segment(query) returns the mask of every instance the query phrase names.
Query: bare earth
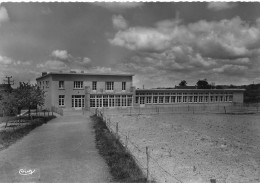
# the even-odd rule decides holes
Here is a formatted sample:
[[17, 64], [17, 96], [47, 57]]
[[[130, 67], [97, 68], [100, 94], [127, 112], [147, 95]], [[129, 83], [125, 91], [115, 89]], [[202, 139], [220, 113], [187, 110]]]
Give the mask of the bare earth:
[[[93, 182], [109, 182], [111, 179], [108, 168], [105, 162], [99, 154], [95, 146], [94, 133], [91, 127], [91, 122], [89, 117], [84, 116], [79, 112], [71, 112], [64, 116], [55, 119], [34, 130], [28, 135], [23, 138], [7, 149], [0, 151], [0, 182], [48, 182], [52, 183], [57, 182], [65, 183], [82, 182], [92, 183]], [[32, 170], [37, 169], [35, 176], [31, 176], [21, 175], [18, 173], [20, 169]]]
[[[143, 152], [140, 152], [128, 142], [130, 150], [145, 168], [146, 162], [145, 147], [148, 146], [152, 157], [159, 163], [150, 160], [150, 166], [152, 177], [159, 182], [178, 182], [175, 178], [183, 182], [198, 183], [210, 182], [210, 179], [215, 179], [219, 183], [260, 183], [260, 115], [236, 115], [214, 114], [178, 114], [136, 115], [123, 114], [109, 115], [106, 112], [106, 117], [110, 117], [114, 131], [116, 122], [119, 122], [119, 130], [123, 143], [125, 138], [124, 135], [129, 134], [129, 139], [137, 145]], [[163, 168], [170, 174], [158, 167], [158, 163]]]

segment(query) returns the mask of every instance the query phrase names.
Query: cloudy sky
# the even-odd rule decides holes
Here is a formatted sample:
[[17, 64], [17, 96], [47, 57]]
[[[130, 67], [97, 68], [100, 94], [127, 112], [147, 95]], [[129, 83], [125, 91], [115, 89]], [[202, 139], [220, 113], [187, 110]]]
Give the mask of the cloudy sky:
[[134, 83], [138, 88], [145, 84], [146, 88], [178, 85], [181, 80], [186, 80], [190, 86], [195, 84], [197, 80], [206, 78], [210, 82], [217, 84], [241, 84], [260, 83], [260, 3], [195, 3], [176, 3], [1, 3], [0, 8], [0, 84], [5, 76], [12, 75], [16, 83], [20, 81], [29, 81], [34, 82], [36, 77], [40, 76], [43, 71], [49, 72], [74, 70], [92, 73], [134, 73]]

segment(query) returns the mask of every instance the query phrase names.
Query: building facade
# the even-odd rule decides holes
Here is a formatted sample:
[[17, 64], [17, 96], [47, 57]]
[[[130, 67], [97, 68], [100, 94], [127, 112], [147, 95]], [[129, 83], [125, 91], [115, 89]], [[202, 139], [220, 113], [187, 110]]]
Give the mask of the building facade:
[[100, 107], [108, 107], [129, 106], [133, 106], [133, 97], [135, 90], [132, 84], [132, 75], [126, 74], [97, 74], [75, 73], [43, 73], [41, 77], [37, 78], [37, 85], [45, 91], [45, 103], [43, 107], [44, 108], [49, 110], [53, 107], [58, 107], [66, 109], [78, 109], [87, 108], [85, 109]]
[[75, 73], [43, 73], [41, 77], [37, 78], [37, 85], [45, 91], [45, 103], [43, 108], [50, 110], [53, 107], [57, 107], [65, 109], [76, 109], [74, 110], [85, 108], [85, 109], [105, 107], [126, 107], [139, 106], [179, 104], [217, 104], [221, 103], [225, 104], [236, 103], [243, 103], [243, 97], [244, 89], [136, 89], [133, 85], [133, 75], [129, 74], [97, 74]]
[[244, 89], [138, 89], [136, 90], [135, 101], [135, 105], [156, 105], [179, 104], [187, 104], [185, 103], [194, 104], [202, 104], [200, 103], [208, 104], [206, 103], [212, 104], [217, 103], [215, 104], [222, 103], [243, 103], [243, 97]]

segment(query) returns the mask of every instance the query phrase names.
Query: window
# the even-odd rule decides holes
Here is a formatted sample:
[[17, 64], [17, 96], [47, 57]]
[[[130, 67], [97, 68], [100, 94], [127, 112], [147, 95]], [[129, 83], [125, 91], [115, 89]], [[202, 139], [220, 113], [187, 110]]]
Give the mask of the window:
[[193, 96], [189, 96], [188, 100], [190, 100], [188, 102], [192, 103]]
[[90, 95], [90, 107], [95, 107], [95, 95]]
[[49, 81], [46, 81], [46, 87], [49, 87]]
[[82, 89], [83, 87], [83, 81], [74, 81], [74, 88], [77, 89]]
[[59, 89], [64, 89], [64, 81], [59, 81]]
[[159, 103], [163, 103], [163, 101], [164, 97], [160, 96], [159, 99]]
[[198, 98], [198, 96], [194, 96], [194, 102], [197, 102]]
[[158, 99], [158, 97], [154, 96], [153, 99], [153, 103], [157, 103]]
[[126, 99], [126, 95], [122, 95], [122, 106], [128, 106], [126, 104], [127, 100]]
[[106, 90], [114, 90], [114, 82], [106, 82], [105, 89]]
[[177, 103], [181, 103], [182, 96], [181, 98], [181, 96], [177, 96]]
[[199, 102], [203, 102], [203, 96], [199, 96]]
[[175, 103], [175, 99], [176, 97], [175, 96], [171, 96], [171, 103]]
[[205, 96], [205, 102], [208, 102], [208, 96]]
[[187, 96], [183, 96], [183, 102], [186, 103], [187, 101]]
[[129, 95], [127, 97], [127, 106], [132, 106], [132, 97], [133, 96]]
[[169, 103], [170, 98], [171, 97], [167, 96], [165, 98], [165, 103]]
[[59, 106], [64, 106], [64, 101], [65, 95], [59, 95]]
[[114, 95], [110, 95], [109, 98], [109, 105], [110, 107], [114, 107]]
[[151, 101], [152, 97], [150, 96], [148, 97], [147, 98], [147, 102], [145, 103], [151, 103]]
[[97, 81], [92, 81], [92, 90], [96, 90], [97, 88]]
[[126, 82], [122, 82], [122, 90], [126, 90]]
[[105, 95], [103, 97], [103, 107], [108, 107], [108, 97], [109, 96]]
[[145, 97], [140, 97], [140, 104], [145, 104]]
[[116, 106], [121, 106], [120, 100], [120, 96], [118, 94], [116, 97], [116, 102], [115, 100], [116, 104], [115, 102]]
[[139, 103], [139, 97], [136, 97], [136, 101], [135, 99], [136, 103]]

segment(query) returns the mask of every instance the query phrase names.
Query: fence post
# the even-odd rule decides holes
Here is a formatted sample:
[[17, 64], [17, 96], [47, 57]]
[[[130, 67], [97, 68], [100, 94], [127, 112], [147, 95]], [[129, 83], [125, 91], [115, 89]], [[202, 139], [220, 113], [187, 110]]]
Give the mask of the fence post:
[[147, 181], [149, 182], [150, 177], [149, 176], [150, 172], [149, 174], [149, 151], [148, 146], [146, 146], [146, 150], [147, 162]]
[[118, 137], [118, 121], [116, 124], [116, 133]]

